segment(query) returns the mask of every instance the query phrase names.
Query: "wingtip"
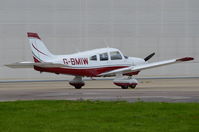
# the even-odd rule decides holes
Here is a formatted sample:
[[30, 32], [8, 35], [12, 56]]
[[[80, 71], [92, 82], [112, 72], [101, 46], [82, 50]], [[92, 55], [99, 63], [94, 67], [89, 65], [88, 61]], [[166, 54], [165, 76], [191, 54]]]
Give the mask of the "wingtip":
[[4, 64], [3, 66], [9, 67], [9, 64]]
[[190, 61], [195, 59], [192, 57], [185, 57], [183, 58], [178, 59], [175, 61]]
[[29, 32], [27, 32], [27, 36], [29, 37], [38, 38], [36, 39], [41, 39], [37, 33]]
[[13, 65], [11, 64], [4, 64], [5, 67], [13, 68]]

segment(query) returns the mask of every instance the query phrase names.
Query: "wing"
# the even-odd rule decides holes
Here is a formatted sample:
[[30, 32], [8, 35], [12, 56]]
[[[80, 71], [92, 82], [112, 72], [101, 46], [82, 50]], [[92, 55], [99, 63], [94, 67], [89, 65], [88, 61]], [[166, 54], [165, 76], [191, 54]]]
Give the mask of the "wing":
[[57, 63], [47, 62], [38, 63], [30, 62], [17, 62], [15, 63], [4, 65], [11, 68], [33, 68], [34, 66], [43, 67], [65, 67], [66, 65], [61, 64]]
[[195, 58], [189, 57], [185, 57], [183, 58], [177, 59], [173, 59], [169, 60], [156, 62], [143, 64], [142, 65], [132, 66], [124, 68], [119, 68], [121, 69], [114, 70], [100, 74], [99, 76], [114, 75], [118, 74], [119, 73], [123, 74], [128, 73], [139, 71], [152, 68], [158, 67], [171, 64], [182, 62], [186, 61], [190, 61], [194, 59]]

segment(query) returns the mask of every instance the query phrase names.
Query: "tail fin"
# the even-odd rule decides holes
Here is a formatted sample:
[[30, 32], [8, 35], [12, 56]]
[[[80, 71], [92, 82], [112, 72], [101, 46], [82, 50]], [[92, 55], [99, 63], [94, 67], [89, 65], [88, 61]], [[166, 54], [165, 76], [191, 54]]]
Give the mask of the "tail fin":
[[34, 61], [37, 62], [45, 62], [53, 58], [54, 55], [50, 53], [50, 52], [46, 47], [45, 45], [40, 38], [37, 33], [34, 33], [28, 32], [27, 35], [29, 39], [29, 41], [31, 48], [33, 56]]

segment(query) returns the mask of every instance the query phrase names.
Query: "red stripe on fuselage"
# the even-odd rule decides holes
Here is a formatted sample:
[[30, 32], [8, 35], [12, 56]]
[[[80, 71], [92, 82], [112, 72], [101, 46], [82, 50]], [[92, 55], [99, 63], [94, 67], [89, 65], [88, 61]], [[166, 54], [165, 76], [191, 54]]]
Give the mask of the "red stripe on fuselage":
[[[97, 76], [102, 73], [117, 69], [126, 67], [128, 66], [123, 66], [107, 67], [96, 68], [80, 69], [64, 68], [44, 68], [35, 66], [34, 69], [41, 72], [49, 72], [59, 74], [68, 74], [78, 76], [96, 77]], [[136, 75], [139, 73], [135, 72], [132, 72], [131, 76], [132, 75]]]

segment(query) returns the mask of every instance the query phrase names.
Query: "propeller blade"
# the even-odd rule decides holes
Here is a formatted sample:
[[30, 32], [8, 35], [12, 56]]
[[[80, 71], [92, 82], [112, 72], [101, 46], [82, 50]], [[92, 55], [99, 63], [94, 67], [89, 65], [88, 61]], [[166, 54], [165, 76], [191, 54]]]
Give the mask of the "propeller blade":
[[146, 61], [147, 61], [152, 58], [155, 54], [155, 52], [153, 52], [153, 53], [149, 55], [145, 58], [143, 59]]

